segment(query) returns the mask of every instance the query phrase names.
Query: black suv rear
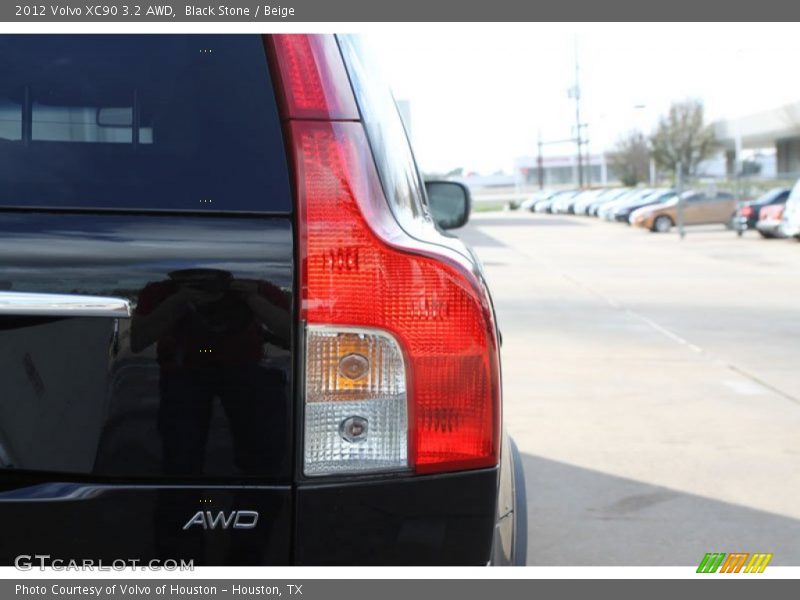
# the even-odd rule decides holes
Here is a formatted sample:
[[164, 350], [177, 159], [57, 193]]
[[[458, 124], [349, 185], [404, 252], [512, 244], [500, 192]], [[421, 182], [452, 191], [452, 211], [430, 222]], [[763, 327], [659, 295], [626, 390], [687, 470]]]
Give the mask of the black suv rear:
[[45, 554], [54, 559], [185, 559], [200, 564], [488, 564], [525, 563], [524, 489], [518, 458], [502, 428], [498, 337], [491, 302], [478, 263], [468, 248], [436, 227], [397, 109], [356, 38], [326, 36], [147, 36], [0, 36], [0, 467], [0, 514], [5, 525], [0, 554], [5, 565], [22, 555]]

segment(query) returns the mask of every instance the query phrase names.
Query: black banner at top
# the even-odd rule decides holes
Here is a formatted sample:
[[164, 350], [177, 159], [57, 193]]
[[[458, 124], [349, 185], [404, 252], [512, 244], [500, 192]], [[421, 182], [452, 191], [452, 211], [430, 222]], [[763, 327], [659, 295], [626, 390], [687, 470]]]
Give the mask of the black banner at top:
[[229, 2], [148, 2], [120, 0], [40, 0], [27, 2], [1, 3], [0, 8], [0, 22], [262, 22], [456, 22], [591, 21], [792, 21], [800, 19], [800, 3], [783, 0], [761, 0], [755, 3], [722, 3], [710, 0], [672, 0], [652, 1], [632, 0], [569, 0], [565, 2], [510, 0], [385, 0], [288, 0], [283, 3], [270, 3], [253, 0], [233, 0]]

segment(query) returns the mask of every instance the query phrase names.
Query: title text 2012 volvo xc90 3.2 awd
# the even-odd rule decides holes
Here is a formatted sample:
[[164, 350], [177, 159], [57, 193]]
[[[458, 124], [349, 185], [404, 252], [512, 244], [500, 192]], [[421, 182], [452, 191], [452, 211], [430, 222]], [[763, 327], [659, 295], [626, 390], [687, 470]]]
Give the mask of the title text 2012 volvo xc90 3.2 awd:
[[462, 242], [441, 230], [465, 224], [470, 206], [467, 189], [450, 182], [422, 183], [396, 107], [358, 39], [325, 35], [221, 36], [91, 36], [0, 36], [0, 503], [2, 564], [40, 552], [60, 559], [191, 559], [197, 564], [519, 564], [525, 561], [526, 535], [524, 488], [518, 453], [502, 428], [499, 333], [479, 262]]

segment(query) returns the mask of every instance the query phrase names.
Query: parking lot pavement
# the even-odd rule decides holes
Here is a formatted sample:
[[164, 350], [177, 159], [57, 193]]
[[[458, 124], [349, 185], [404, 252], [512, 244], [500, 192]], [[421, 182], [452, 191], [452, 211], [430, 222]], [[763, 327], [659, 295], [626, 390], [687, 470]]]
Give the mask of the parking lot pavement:
[[773, 565], [800, 565], [800, 265], [800, 243], [784, 240], [763, 240], [753, 232], [740, 239], [721, 227], [692, 227], [682, 242], [676, 234], [656, 234], [590, 218], [520, 213], [477, 214], [459, 234], [472, 245], [485, 265], [502, 331], [505, 421], [524, 456], [529, 502], [529, 563], [543, 565], [697, 565], [706, 552], [773, 552]]

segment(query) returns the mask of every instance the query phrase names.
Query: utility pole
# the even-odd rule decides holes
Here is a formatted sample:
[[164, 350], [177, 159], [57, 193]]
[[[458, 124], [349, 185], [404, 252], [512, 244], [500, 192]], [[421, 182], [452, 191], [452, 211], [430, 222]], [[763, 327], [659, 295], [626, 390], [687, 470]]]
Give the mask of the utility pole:
[[541, 134], [541, 130], [539, 130], [538, 135], [537, 145], [538, 149], [537, 160], [537, 171], [538, 185], [540, 190], [542, 190], [544, 186], [543, 159], [543, 143]]
[[577, 152], [578, 187], [583, 188], [582, 139], [582, 124], [580, 114], [580, 98], [581, 94], [580, 85], [580, 71], [579, 64], [578, 41], [576, 36], [575, 43], [575, 82], [571, 94], [575, 101], [575, 113], [576, 121], [575, 125], [576, 129], [575, 137]]
[[678, 199], [677, 204], [677, 219], [678, 223], [679, 239], [683, 240], [685, 236], [684, 219], [684, 200], [683, 195], [684, 181], [683, 166], [681, 162], [678, 162], [676, 168], [676, 191]]
[[585, 145], [586, 169], [586, 184], [588, 188], [592, 188], [592, 167], [590, 150], [589, 141], [589, 135], [587, 131], [586, 138], [582, 143]]

